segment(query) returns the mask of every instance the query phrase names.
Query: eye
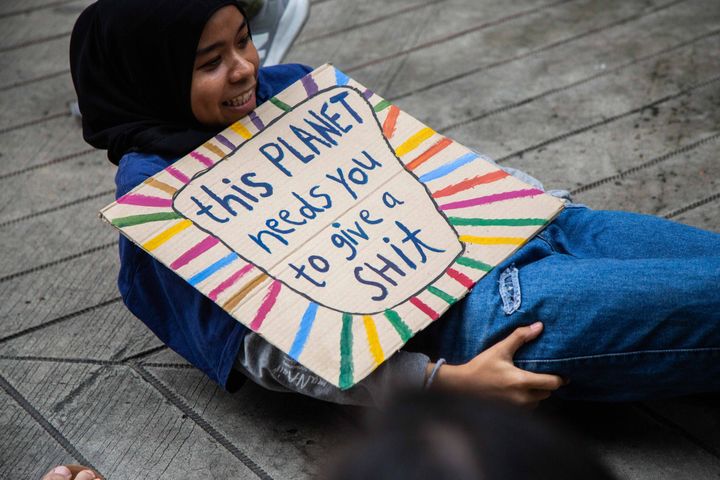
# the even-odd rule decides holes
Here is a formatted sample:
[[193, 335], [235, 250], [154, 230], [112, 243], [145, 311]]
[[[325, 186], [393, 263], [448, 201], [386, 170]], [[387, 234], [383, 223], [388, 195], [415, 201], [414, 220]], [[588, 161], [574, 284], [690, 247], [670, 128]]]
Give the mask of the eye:
[[203, 64], [200, 68], [202, 69], [211, 70], [219, 66], [221, 62], [221, 58], [220, 56], [216, 56], [207, 62]]
[[250, 35], [247, 34], [243, 36], [238, 40], [238, 45], [240, 48], [244, 48], [249, 44], [251, 40]]

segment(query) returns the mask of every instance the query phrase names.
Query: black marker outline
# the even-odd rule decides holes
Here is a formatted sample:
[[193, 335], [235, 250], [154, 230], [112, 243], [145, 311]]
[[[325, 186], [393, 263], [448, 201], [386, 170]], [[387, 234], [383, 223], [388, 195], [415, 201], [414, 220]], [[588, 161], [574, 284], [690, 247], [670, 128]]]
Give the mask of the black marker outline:
[[[427, 185], [423, 182], [411, 171], [407, 169], [384, 134], [380, 121], [374, 108], [359, 89], [351, 86], [336, 85], [320, 90], [293, 106], [290, 110], [279, 115], [266, 125], [264, 129], [241, 143], [212, 166], [197, 172], [190, 178], [189, 182], [176, 191], [172, 197], [172, 209], [183, 218], [192, 222], [194, 227], [212, 236], [246, 262], [252, 265], [273, 280], [281, 282], [286, 287], [307, 300], [320, 306], [341, 313], [346, 313], [352, 315], [377, 315], [409, 302], [410, 298], [417, 296], [446, 274], [448, 269], [465, 253], [466, 244], [459, 240], [458, 232], [450, 222], [445, 214], [439, 207]], [[315, 98], [333, 90], [349, 90], [356, 93], [362, 102], [367, 105], [379, 129], [382, 138], [392, 155], [398, 162], [403, 170], [409, 174], [422, 186], [435, 209], [454, 233], [457, 241], [461, 248], [458, 254], [444, 268], [440, 274], [424, 284], [422, 288], [408, 295], [402, 301], [381, 310], [370, 312], [349, 312], [332, 307], [319, 302], [304, 293], [297, 290], [266, 270], [245, 257], [230, 246], [212, 232], [205, 229], [179, 211], [175, 206], [175, 200], [178, 195], [195, 180], [204, 175], [219, 165], [229, 157], [242, 148], [249, 142], [257, 138], [258, 134], [267, 130], [273, 125], [302, 105]], [[221, 306], [220, 302], [214, 302]], [[331, 225], [331, 221], [326, 227]]]

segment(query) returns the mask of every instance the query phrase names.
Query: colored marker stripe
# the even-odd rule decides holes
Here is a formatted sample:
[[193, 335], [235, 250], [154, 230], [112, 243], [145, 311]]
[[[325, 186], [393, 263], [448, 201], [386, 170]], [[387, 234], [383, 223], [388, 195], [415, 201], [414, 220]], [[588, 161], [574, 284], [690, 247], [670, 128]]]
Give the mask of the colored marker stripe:
[[391, 105], [391, 103], [387, 100], [382, 100], [372, 108], [377, 113], [381, 112], [383, 110]]
[[457, 169], [479, 158], [479, 155], [473, 152], [470, 152], [462, 156], [431, 171], [417, 178], [423, 183], [441, 178], [451, 173]]
[[438, 198], [455, 194], [472, 188], [479, 185], [491, 183], [500, 180], [509, 176], [507, 172], [500, 170], [486, 174], [474, 177], [443, 188], [432, 193], [432, 198]]
[[208, 296], [211, 300], [216, 301], [219, 295], [228, 288], [233, 285], [248, 272], [253, 269], [253, 264], [247, 264], [218, 285], [217, 287], [210, 292]]
[[167, 172], [184, 184], [187, 184], [190, 180], [186, 175], [176, 168], [172, 166], [168, 166], [165, 170]]
[[340, 86], [342, 86], [346, 85], [349, 81], [349, 77], [339, 70], [335, 69], [336, 80], [336, 84]]
[[369, 89], [366, 89], [362, 94], [363, 98], [367, 100], [368, 100], [373, 96], [374, 92]]
[[396, 105], [392, 105], [383, 124], [383, 132], [384, 136], [388, 139], [392, 138], [396, 130], [396, 125], [400, 110]]
[[111, 221], [112, 224], [118, 228], [122, 228], [151, 222], [169, 220], [184, 218], [179, 214], [173, 211], [171, 212], [163, 212], [148, 214], [133, 215], [129, 216], [116, 218]]
[[407, 342], [412, 336], [413, 332], [396, 311], [388, 309], [384, 311], [384, 315], [390, 323], [395, 329], [399, 335], [403, 342]]
[[170, 227], [143, 244], [142, 246], [146, 251], [151, 251], [157, 248], [179, 233], [192, 225], [190, 220], [184, 219], [186, 220], [181, 221]]
[[221, 158], [225, 157], [225, 152], [212, 142], [207, 142], [202, 145], [207, 149], [216, 155]]
[[353, 340], [352, 327], [353, 318], [351, 314], [343, 313], [342, 316], [342, 326], [340, 338], [340, 364], [339, 387], [344, 390], [352, 386], [353, 384], [353, 370], [352, 347]]
[[171, 269], [175, 270], [187, 264], [194, 259], [211, 248], [219, 243], [219, 240], [215, 237], [210, 235], [205, 238], [186, 251], [170, 264]]
[[156, 197], [139, 194], [127, 194], [117, 200], [118, 204], [153, 207], [172, 207], [172, 200], [167, 198]]
[[275, 304], [282, 286], [280, 281], [275, 280], [271, 283], [260, 307], [257, 312], [255, 317], [251, 323], [250, 328], [255, 331], [258, 331], [262, 325], [268, 314], [272, 309]]
[[282, 110], [286, 112], [290, 112], [292, 109], [291, 107], [282, 101], [275, 97], [271, 97], [273, 98], [270, 98], [270, 102]]
[[221, 134], [216, 134], [215, 139], [226, 147], [231, 150], [234, 150], [236, 147], [228, 138]]
[[252, 134], [251, 133], [243, 124], [238, 121], [239, 122], [236, 122], [230, 126], [231, 130], [246, 140], [252, 138]]
[[298, 360], [302, 352], [313, 325], [318, 309], [318, 303], [310, 302], [301, 320], [300, 325], [296, 334], [292, 345], [290, 349], [289, 354], [293, 359]]
[[194, 286], [200, 283], [238, 259], [240, 257], [235, 253], [233, 252], [228, 255], [220, 259], [215, 262], [191, 277], [186, 281]]
[[501, 201], [539, 195], [545, 193], [541, 190], [537, 189], [524, 189], [521, 190], [506, 192], [484, 196], [474, 198], [445, 204], [438, 207], [442, 210], [460, 209], [475, 206], [489, 204]]
[[177, 189], [166, 183], [151, 177], [151, 178], [146, 179], [143, 183], [157, 189], [169, 194], [169, 195], [173, 195], [176, 193]]
[[478, 260], [467, 257], [460, 257], [456, 259], [456, 263], [467, 267], [483, 271], [488, 272], [494, 268], [490, 265], [485, 263]]
[[444, 291], [431, 285], [426, 288], [429, 292], [441, 299], [450, 305], [454, 304], [458, 299]]
[[446, 137], [440, 140], [433, 145], [413, 160], [407, 164], [406, 163], [406, 168], [411, 171], [415, 169], [424, 163], [438, 153], [451, 144], [452, 144], [452, 140]]
[[417, 297], [411, 297], [408, 301], [415, 306], [433, 320], [439, 319], [439, 314], [428, 305], [423, 302]]
[[385, 356], [381, 346], [376, 326], [372, 316], [364, 315], [363, 320], [369, 346], [369, 349], [376, 365], [380, 365], [385, 360]]
[[548, 220], [541, 218], [502, 218], [498, 219], [476, 218], [448, 217], [447, 219], [450, 224], [456, 226], [541, 226], [546, 224]]
[[259, 131], [261, 131], [265, 128], [264, 124], [258, 115], [253, 111], [251, 111], [249, 115], [252, 123]]
[[249, 282], [242, 287], [239, 291], [232, 296], [222, 305], [223, 309], [227, 311], [231, 311], [254, 289], [268, 278], [266, 274], [263, 273], [258, 275]]
[[208, 167], [213, 167], [214, 163], [210, 158], [197, 151], [192, 151], [191, 153], [190, 151], [190, 156], [198, 161], [204, 165]]
[[308, 97], [315, 95], [318, 91], [318, 85], [312, 77], [310, 73], [301, 78], [301, 82], [306, 92]]
[[397, 156], [403, 156], [407, 154], [415, 149], [423, 142], [434, 135], [435, 131], [428, 127], [425, 127], [411, 136], [404, 142], [396, 148], [396, 152]]
[[527, 240], [523, 237], [483, 237], [467, 235], [461, 235], [457, 238], [462, 242], [480, 245], [521, 245]]
[[447, 268], [446, 272], [449, 276], [468, 289], [472, 288], [475, 282], [471, 279], [462, 273], [452, 268]]

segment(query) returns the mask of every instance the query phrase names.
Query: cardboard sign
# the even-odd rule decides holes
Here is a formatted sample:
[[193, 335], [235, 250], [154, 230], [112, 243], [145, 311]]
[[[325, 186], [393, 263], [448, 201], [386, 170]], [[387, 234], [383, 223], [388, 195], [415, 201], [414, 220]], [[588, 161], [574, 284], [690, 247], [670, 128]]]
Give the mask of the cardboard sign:
[[513, 178], [478, 154], [435, 132], [327, 64], [302, 79], [211, 140], [101, 211], [101, 215], [131, 240], [145, 249], [237, 319], [324, 379], [344, 389], [358, 382], [465, 294], [486, 273], [521, 246], [561, 210], [562, 202]]

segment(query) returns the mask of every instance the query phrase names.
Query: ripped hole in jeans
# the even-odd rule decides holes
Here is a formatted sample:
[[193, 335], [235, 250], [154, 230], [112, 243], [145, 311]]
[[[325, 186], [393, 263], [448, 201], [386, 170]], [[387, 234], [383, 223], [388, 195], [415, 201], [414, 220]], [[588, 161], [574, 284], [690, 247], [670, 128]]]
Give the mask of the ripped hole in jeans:
[[519, 271], [513, 264], [501, 273], [498, 283], [499, 283], [499, 291], [503, 304], [503, 310], [506, 315], [510, 315], [519, 309], [521, 302], [521, 291], [519, 283]]

